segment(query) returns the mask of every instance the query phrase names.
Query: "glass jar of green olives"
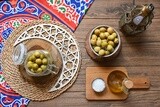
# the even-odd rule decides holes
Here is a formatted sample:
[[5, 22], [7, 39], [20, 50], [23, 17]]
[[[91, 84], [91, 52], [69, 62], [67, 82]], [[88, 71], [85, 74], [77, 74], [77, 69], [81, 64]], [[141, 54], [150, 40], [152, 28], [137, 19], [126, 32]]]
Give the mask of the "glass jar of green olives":
[[28, 75], [33, 76], [43, 76], [48, 75], [52, 73], [52, 74], [56, 74], [58, 73], [56, 69], [58, 68], [51, 62], [53, 62], [51, 56], [49, 52], [45, 50], [35, 50], [27, 52], [27, 50], [24, 44], [20, 43], [22, 44], [17, 45], [14, 50], [13, 53], [13, 57], [12, 55], [13, 62], [17, 65], [24, 65], [24, 67]]

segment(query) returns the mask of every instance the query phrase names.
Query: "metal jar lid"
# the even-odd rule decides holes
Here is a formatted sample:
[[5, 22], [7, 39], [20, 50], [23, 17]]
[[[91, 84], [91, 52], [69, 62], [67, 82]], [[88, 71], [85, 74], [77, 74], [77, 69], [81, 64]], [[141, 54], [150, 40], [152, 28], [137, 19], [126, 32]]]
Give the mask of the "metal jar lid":
[[27, 50], [24, 44], [22, 43], [18, 45], [14, 48], [13, 52], [12, 59], [15, 65], [19, 65], [23, 64], [25, 57], [26, 53], [27, 55]]

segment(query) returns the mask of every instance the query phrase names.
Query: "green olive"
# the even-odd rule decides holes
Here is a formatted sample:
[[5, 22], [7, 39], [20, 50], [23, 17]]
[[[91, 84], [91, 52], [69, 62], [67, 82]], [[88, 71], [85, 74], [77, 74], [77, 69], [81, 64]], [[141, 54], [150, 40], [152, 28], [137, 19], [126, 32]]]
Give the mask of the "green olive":
[[107, 46], [107, 42], [102, 42], [101, 44], [102, 48], [105, 48]]
[[109, 55], [111, 53], [109, 51], [105, 51], [105, 55]]
[[101, 40], [97, 40], [96, 43], [97, 46], [100, 46], [101, 44]]
[[114, 41], [115, 44], [118, 44], [119, 42], [118, 38], [115, 38]]
[[105, 39], [105, 34], [104, 33], [100, 33], [100, 35], [99, 35], [101, 39]]
[[106, 30], [106, 28], [105, 27], [101, 27], [100, 30], [100, 32], [105, 32]]
[[33, 64], [33, 62], [32, 61], [28, 61], [27, 64], [27, 66], [30, 70], [32, 68]]
[[112, 33], [112, 34], [114, 37], [115, 39], [117, 36], [117, 34], [116, 33]]
[[91, 39], [96, 40], [97, 38], [97, 37], [94, 33], [91, 38]]
[[42, 61], [43, 64], [46, 65], [47, 65], [48, 61], [47, 58], [43, 58]]
[[36, 58], [39, 58], [40, 56], [40, 52], [39, 51], [35, 51], [34, 54]]
[[100, 30], [99, 29], [95, 29], [94, 34], [98, 36], [99, 36], [100, 32]]
[[92, 45], [96, 45], [96, 40], [95, 39], [91, 39], [91, 43]]
[[47, 66], [45, 65], [41, 65], [41, 68], [43, 71], [46, 70]]
[[38, 64], [34, 63], [32, 67], [34, 70], [38, 69]]
[[107, 47], [107, 51], [111, 51], [110, 52], [113, 50], [113, 46], [112, 45], [108, 45]]
[[45, 55], [41, 53], [40, 55], [40, 59], [42, 59], [46, 56]]
[[36, 60], [35, 62], [39, 65], [42, 64], [42, 60], [39, 58], [37, 59]]
[[99, 55], [103, 56], [105, 53], [105, 52], [102, 48], [99, 52]]
[[94, 49], [95, 52], [99, 52], [101, 48], [98, 46], [97, 45]]
[[42, 68], [38, 68], [36, 71], [36, 73], [41, 73], [43, 71]]
[[110, 26], [107, 30], [109, 34], [110, 34], [114, 33], [114, 29], [111, 27]]
[[114, 47], [110, 52], [112, 52], [110, 53], [114, 52]]
[[113, 46], [114, 48], [115, 45], [113, 41], [108, 41], [108, 44]]
[[113, 35], [109, 35], [108, 38], [110, 40], [114, 40], [114, 36]]
[[110, 34], [107, 32], [104, 33], [106, 37], [107, 39]]
[[37, 58], [33, 55], [32, 54], [29, 58], [29, 61], [33, 61], [33, 63], [36, 59]]

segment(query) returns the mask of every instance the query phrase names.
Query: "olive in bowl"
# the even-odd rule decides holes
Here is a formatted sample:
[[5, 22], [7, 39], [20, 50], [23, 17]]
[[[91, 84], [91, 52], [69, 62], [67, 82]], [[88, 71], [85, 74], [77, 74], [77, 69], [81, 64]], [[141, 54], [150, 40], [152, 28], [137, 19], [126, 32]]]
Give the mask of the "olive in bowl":
[[89, 35], [86, 41], [86, 49], [89, 55], [93, 59], [101, 61], [101, 60], [105, 60], [108, 59], [106, 60], [113, 59], [118, 54], [121, 48], [121, 40], [119, 35], [117, 31], [113, 28], [109, 26], [105, 25], [102, 25], [98, 26], [93, 29], [92, 30], [89, 34]]

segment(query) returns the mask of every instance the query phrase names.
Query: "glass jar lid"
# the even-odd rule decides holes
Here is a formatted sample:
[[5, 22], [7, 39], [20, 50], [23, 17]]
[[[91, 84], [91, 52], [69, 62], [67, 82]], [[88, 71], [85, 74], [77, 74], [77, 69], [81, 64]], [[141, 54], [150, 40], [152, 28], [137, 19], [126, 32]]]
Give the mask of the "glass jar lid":
[[15, 65], [19, 65], [23, 64], [25, 57], [25, 56], [27, 52], [27, 50], [24, 44], [22, 43], [18, 45], [14, 48], [13, 53], [12, 59]]

